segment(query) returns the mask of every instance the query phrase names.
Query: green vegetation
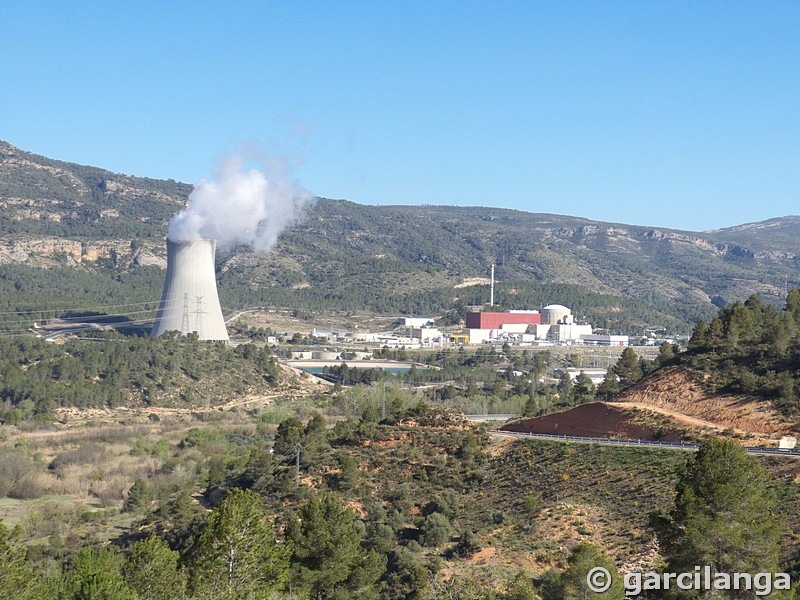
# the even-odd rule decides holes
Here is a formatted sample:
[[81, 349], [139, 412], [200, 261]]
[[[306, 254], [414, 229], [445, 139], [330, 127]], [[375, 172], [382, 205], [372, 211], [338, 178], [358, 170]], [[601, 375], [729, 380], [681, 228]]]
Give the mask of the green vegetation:
[[800, 361], [800, 290], [790, 290], [783, 310], [779, 311], [766, 304], [757, 296], [752, 296], [745, 302], [738, 302], [721, 310], [718, 316], [709, 323], [701, 321], [694, 329], [687, 352], [680, 355], [678, 364], [702, 371], [710, 376], [707, 383], [711, 390], [761, 396], [772, 400], [780, 411], [787, 415], [800, 415]]
[[164, 281], [164, 271], [152, 266], [136, 267], [122, 271], [100, 268], [57, 267], [45, 269], [18, 265], [0, 265], [0, 312], [4, 313], [0, 321], [0, 333], [24, 333], [35, 323], [58, 317], [67, 317], [68, 321], [80, 321], [66, 309], [73, 307], [100, 307], [100, 311], [127, 316], [133, 319], [152, 318], [157, 309]]
[[[286, 419], [278, 427], [255, 424], [257, 414], [221, 415], [204, 424], [190, 417], [116, 428], [88, 442], [92, 428], [59, 434], [50, 441], [16, 439], [3, 450], [26, 460], [44, 487], [43, 473], [60, 473], [65, 486], [75, 477], [100, 485], [122, 476], [121, 493], [102, 501], [89, 493], [83, 505], [43, 499], [20, 515], [12, 535], [0, 527], [0, 555], [9, 556], [0, 585], [17, 586], [27, 577], [30, 597], [189, 598], [431, 598], [442, 594], [478, 600], [585, 597], [581, 582], [589, 565], [622, 565], [652, 544], [655, 534], [648, 524], [652, 512], [664, 515], [682, 531], [719, 522], [705, 518], [704, 507], [721, 505], [694, 490], [710, 490], [738, 506], [737, 539], [754, 539], [745, 532], [749, 522], [763, 533], [761, 547], [784, 570], [798, 569], [799, 493], [796, 464], [774, 459], [726, 461], [711, 443], [684, 472], [684, 453], [619, 447], [579, 446], [536, 441], [517, 442], [501, 453], [490, 452], [490, 438], [480, 428], [468, 427], [449, 411], [421, 402], [415, 392], [396, 390], [385, 420], [375, 411], [383, 392], [370, 395], [355, 387], [322, 409], [334, 418], [317, 413]], [[788, 518], [778, 554], [777, 526], [768, 521], [769, 497], [780, 498]], [[503, 557], [497, 564], [473, 563], [484, 549]], [[301, 446], [300, 483], [295, 480], [295, 450]], [[733, 470], [714, 470], [714, 465], [734, 462]], [[678, 505], [688, 510], [671, 511], [678, 486]], [[747, 521], [744, 516], [757, 513], [767, 520]], [[618, 598], [616, 587], [604, 597]]]
[[207, 518], [192, 559], [192, 588], [195, 595], [202, 597], [233, 598], [240, 597], [245, 598], [282, 588], [288, 579], [290, 545], [276, 545], [276, 533], [256, 493], [246, 490], [233, 490]]
[[794, 289], [789, 292], [783, 309], [779, 310], [765, 303], [760, 297], [753, 295], [744, 302], [736, 302], [722, 309], [710, 322], [700, 321], [695, 327], [685, 352], [679, 352], [677, 348], [667, 343], [661, 346], [659, 356], [653, 361], [640, 360], [631, 348], [626, 348], [618, 362], [611, 368], [611, 375], [597, 389], [598, 397], [606, 398], [638, 382], [644, 376], [656, 370], [678, 366], [703, 373], [706, 388], [711, 392], [760, 397], [771, 400], [777, 409], [786, 416], [796, 417], [800, 412], [800, 290]]
[[[626, 597], [622, 579], [615, 565], [601, 549], [584, 541], [574, 548], [568, 559], [568, 567], [563, 579], [563, 600], [586, 600], [590, 599], [621, 600]], [[604, 568], [610, 573], [612, 584], [606, 592], [599, 593], [592, 590], [587, 586], [587, 577], [591, 570], [597, 567]]]
[[[800, 410], [800, 291], [792, 291], [782, 312], [772, 307], [778, 295], [735, 303], [695, 329], [688, 352], [666, 343], [652, 362], [626, 348], [598, 391], [584, 374], [573, 381], [564, 369], [579, 362], [575, 357], [513, 348], [419, 352], [383, 349], [375, 355], [427, 365], [400, 376], [336, 366], [325, 374], [336, 383], [328, 393], [301, 390], [300, 378], [284, 376], [270, 350], [249, 344], [233, 347], [167, 336], [155, 339], [99, 331], [58, 344], [19, 334], [35, 321], [120, 306], [118, 312], [133, 318], [150, 314], [161, 291], [162, 272], [132, 259], [143, 243], [159, 244], [168, 221], [190, 190], [183, 184], [127, 177], [20, 153], [24, 160], [2, 161], [12, 150], [0, 143], [0, 202], [21, 197], [27, 204], [6, 205], [0, 232], [6, 242], [25, 244], [51, 236], [114, 241], [123, 254], [71, 267], [59, 253], [0, 267], [0, 329], [0, 512], [0, 596], [37, 599], [166, 598], [562, 600], [591, 597], [584, 578], [592, 566], [616, 567], [636, 561], [690, 570], [699, 562], [727, 570], [800, 570], [800, 488], [797, 464], [774, 458], [750, 459], [733, 443], [711, 440], [694, 456], [663, 450], [498, 440], [452, 411], [539, 414], [615, 394], [661, 367], [678, 366], [703, 371], [712, 389], [769, 397], [789, 416]], [[362, 207], [348, 202], [321, 200], [301, 226], [285, 232], [272, 255], [219, 254], [222, 304], [388, 313], [443, 314], [449, 324], [486, 299], [485, 285], [459, 285], [496, 262], [502, 308], [529, 308], [556, 301], [570, 305], [576, 315], [611, 330], [635, 334], [652, 325], [683, 333], [690, 322], [711, 317], [710, 305], [697, 297], [745, 297], [744, 291], [794, 276], [784, 258], [772, 258], [767, 271], [756, 254], [715, 232], [716, 247], [709, 255], [705, 238], [511, 211], [447, 207]], [[99, 408], [93, 422], [75, 423], [66, 407]], [[319, 342], [297, 333], [279, 353]], [[263, 340], [271, 331], [252, 329], [247, 335]], [[603, 598], [621, 598], [619, 582]]]
[[154, 339], [149, 337], [124, 337], [118, 334], [98, 333], [99, 340], [71, 340], [64, 344], [53, 344], [34, 337], [0, 338], [0, 399], [5, 403], [0, 410], [0, 422], [13, 423], [32, 417], [52, 421], [52, 410], [64, 406], [91, 407], [110, 407], [133, 404], [144, 406], [152, 404], [193, 407], [207, 403], [215, 404], [244, 394], [249, 390], [270, 390], [279, 379], [280, 370], [268, 349], [247, 345], [231, 348], [220, 343], [212, 344], [199, 342], [195, 335], [182, 339], [166, 336]]
[[[689, 572], [697, 565], [709, 565], [714, 573], [773, 573], [778, 571], [778, 550], [783, 523], [776, 517], [777, 507], [773, 492], [769, 487], [770, 476], [754, 457], [748, 456], [742, 446], [734, 441], [712, 438], [703, 444], [695, 457], [689, 461], [678, 482], [674, 508], [668, 514], [655, 518], [655, 525], [668, 570], [676, 573]], [[752, 597], [743, 592], [732, 597]]]

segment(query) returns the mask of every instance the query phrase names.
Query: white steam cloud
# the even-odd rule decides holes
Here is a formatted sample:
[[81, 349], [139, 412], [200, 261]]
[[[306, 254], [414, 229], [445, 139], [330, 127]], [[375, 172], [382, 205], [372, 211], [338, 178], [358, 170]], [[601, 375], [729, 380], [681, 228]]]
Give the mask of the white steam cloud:
[[190, 195], [188, 206], [177, 214], [169, 225], [168, 238], [173, 241], [188, 241], [200, 239], [214, 239], [221, 248], [228, 248], [240, 244], [247, 244], [258, 252], [267, 252], [274, 246], [281, 232], [302, 218], [306, 209], [314, 203], [314, 196], [289, 177], [286, 162], [282, 160], [261, 158], [249, 162], [257, 164], [257, 168], [246, 168], [241, 155], [235, 154], [222, 159], [213, 178], [200, 180]]

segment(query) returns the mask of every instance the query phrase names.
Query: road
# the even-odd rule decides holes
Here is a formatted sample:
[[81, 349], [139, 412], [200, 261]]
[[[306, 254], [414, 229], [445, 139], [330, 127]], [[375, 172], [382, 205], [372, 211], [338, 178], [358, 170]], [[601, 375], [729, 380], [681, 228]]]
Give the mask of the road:
[[[570, 436], [551, 434], [545, 434], [514, 432], [495, 430], [488, 430], [491, 434], [505, 437], [542, 439], [559, 442], [597, 444], [616, 446], [629, 446], [694, 451], [699, 448], [700, 444], [690, 443], [670, 442], [646, 440], [600, 438], [577, 436]], [[793, 458], [800, 458], [800, 449], [780, 449], [772, 447], [746, 447], [747, 454], [781, 456]]]

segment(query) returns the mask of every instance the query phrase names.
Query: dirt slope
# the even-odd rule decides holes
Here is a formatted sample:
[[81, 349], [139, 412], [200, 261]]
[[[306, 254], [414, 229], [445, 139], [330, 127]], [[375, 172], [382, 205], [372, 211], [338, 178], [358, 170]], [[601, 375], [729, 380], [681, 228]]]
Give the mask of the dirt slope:
[[594, 402], [561, 412], [515, 422], [505, 425], [501, 429], [507, 431], [610, 438], [673, 441], [680, 441], [680, 433], [668, 425], [657, 430], [653, 427], [646, 424], [641, 411], [599, 402]]
[[621, 403], [628, 403], [638, 406], [648, 406], [668, 414], [677, 413], [703, 420], [724, 428], [730, 428], [747, 433], [774, 438], [778, 438], [784, 435], [800, 432], [800, 424], [790, 421], [773, 408], [771, 402], [749, 397], [717, 395], [709, 393], [704, 387], [702, 375], [676, 367], [658, 372], [644, 379], [618, 396], [615, 400]]

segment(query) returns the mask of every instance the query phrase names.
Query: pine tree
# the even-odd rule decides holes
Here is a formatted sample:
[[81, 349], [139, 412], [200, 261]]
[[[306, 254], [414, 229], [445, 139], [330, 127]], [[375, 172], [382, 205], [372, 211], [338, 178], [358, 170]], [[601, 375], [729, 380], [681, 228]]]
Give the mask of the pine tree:
[[618, 376], [620, 387], [624, 389], [634, 384], [641, 379], [643, 373], [641, 368], [639, 359], [634, 350], [627, 346], [623, 351], [621, 357], [612, 368], [612, 372]]
[[205, 529], [200, 537], [194, 562], [194, 590], [197, 595], [208, 595], [225, 598], [244, 598], [282, 588], [288, 577], [288, 547], [277, 543], [274, 529], [268, 518], [258, 495], [254, 491], [237, 489], [231, 492], [208, 517]]
[[18, 543], [2, 522], [0, 522], [0, 598], [18, 598], [23, 599], [40, 597], [39, 580], [27, 566], [26, 561], [27, 549]]
[[654, 515], [653, 522], [670, 572], [692, 571], [696, 565], [710, 566], [714, 572], [728, 573], [743, 572], [776, 572], [778, 556], [778, 546], [781, 530], [780, 520], [775, 516], [775, 500], [768, 486], [768, 473], [736, 441], [713, 438], [703, 443], [696, 456], [689, 460], [678, 481], [674, 509], [667, 515]]
[[332, 494], [312, 496], [300, 509], [298, 518], [290, 522], [287, 528], [287, 537], [293, 544], [294, 551], [292, 559], [295, 572], [294, 580], [309, 593], [310, 597], [319, 600], [330, 598], [377, 598], [377, 581], [385, 570], [385, 558], [372, 551], [364, 551], [361, 546], [361, 534], [354, 523], [354, 514], [343, 506], [340, 498]]
[[126, 500], [123, 504], [122, 511], [125, 512], [133, 512], [148, 505], [150, 501], [150, 492], [146, 482], [141, 479], [136, 479], [129, 490]]
[[658, 367], [663, 367], [671, 363], [674, 359], [677, 352], [675, 347], [672, 343], [664, 341], [659, 348], [659, 354], [656, 360]]
[[708, 348], [709, 340], [709, 326], [705, 321], [701, 320], [696, 324], [694, 328], [688, 344], [688, 349], [691, 351], [700, 352], [704, 351]]
[[131, 590], [123, 578], [121, 572], [124, 558], [109, 548], [95, 548], [84, 547], [79, 550], [73, 558], [71, 568], [64, 573], [64, 580], [60, 596], [64, 600], [136, 600], [136, 593]]
[[590, 377], [582, 371], [576, 378], [573, 390], [573, 395], [575, 402], [579, 404], [591, 401], [595, 395], [595, 386]]
[[574, 385], [571, 377], [568, 372], [564, 371], [561, 375], [557, 387], [559, 398], [563, 403], [568, 403], [572, 401], [573, 397], [573, 389]]
[[543, 600], [564, 600], [564, 589], [565, 585], [564, 578], [564, 574], [560, 571], [554, 568], [549, 568], [543, 575], [538, 590], [540, 595]]
[[438, 512], [433, 512], [425, 517], [422, 529], [423, 529], [422, 542], [424, 546], [433, 547], [440, 546], [448, 542], [452, 533], [452, 526], [447, 516]]
[[[586, 542], [582, 542], [575, 547], [568, 558], [568, 568], [563, 580], [565, 600], [587, 600], [592, 598], [607, 600], [621, 600], [625, 598], [625, 592], [622, 579], [614, 564], [600, 548]], [[612, 584], [607, 591], [599, 593], [590, 589], [587, 584], [587, 576], [591, 570], [599, 567], [605, 568], [610, 573]]]
[[509, 585], [506, 593], [501, 596], [502, 600], [537, 600], [539, 597], [534, 586], [531, 578], [527, 576], [523, 571], [516, 575], [514, 579]]
[[295, 452], [297, 444], [303, 444], [305, 437], [304, 427], [301, 422], [295, 417], [289, 417], [281, 422], [278, 426], [273, 447], [274, 452], [276, 459], [280, 460], [282, 457], [289, 456]]
[[136, 592], [141, 600], [178, 600], [185, 597], [185, 578], [178, 568], [179, 553], [171, 550], [166, 542], [154, 535], [135, 543], [122, 570], [124, 578], [130, 588]]

